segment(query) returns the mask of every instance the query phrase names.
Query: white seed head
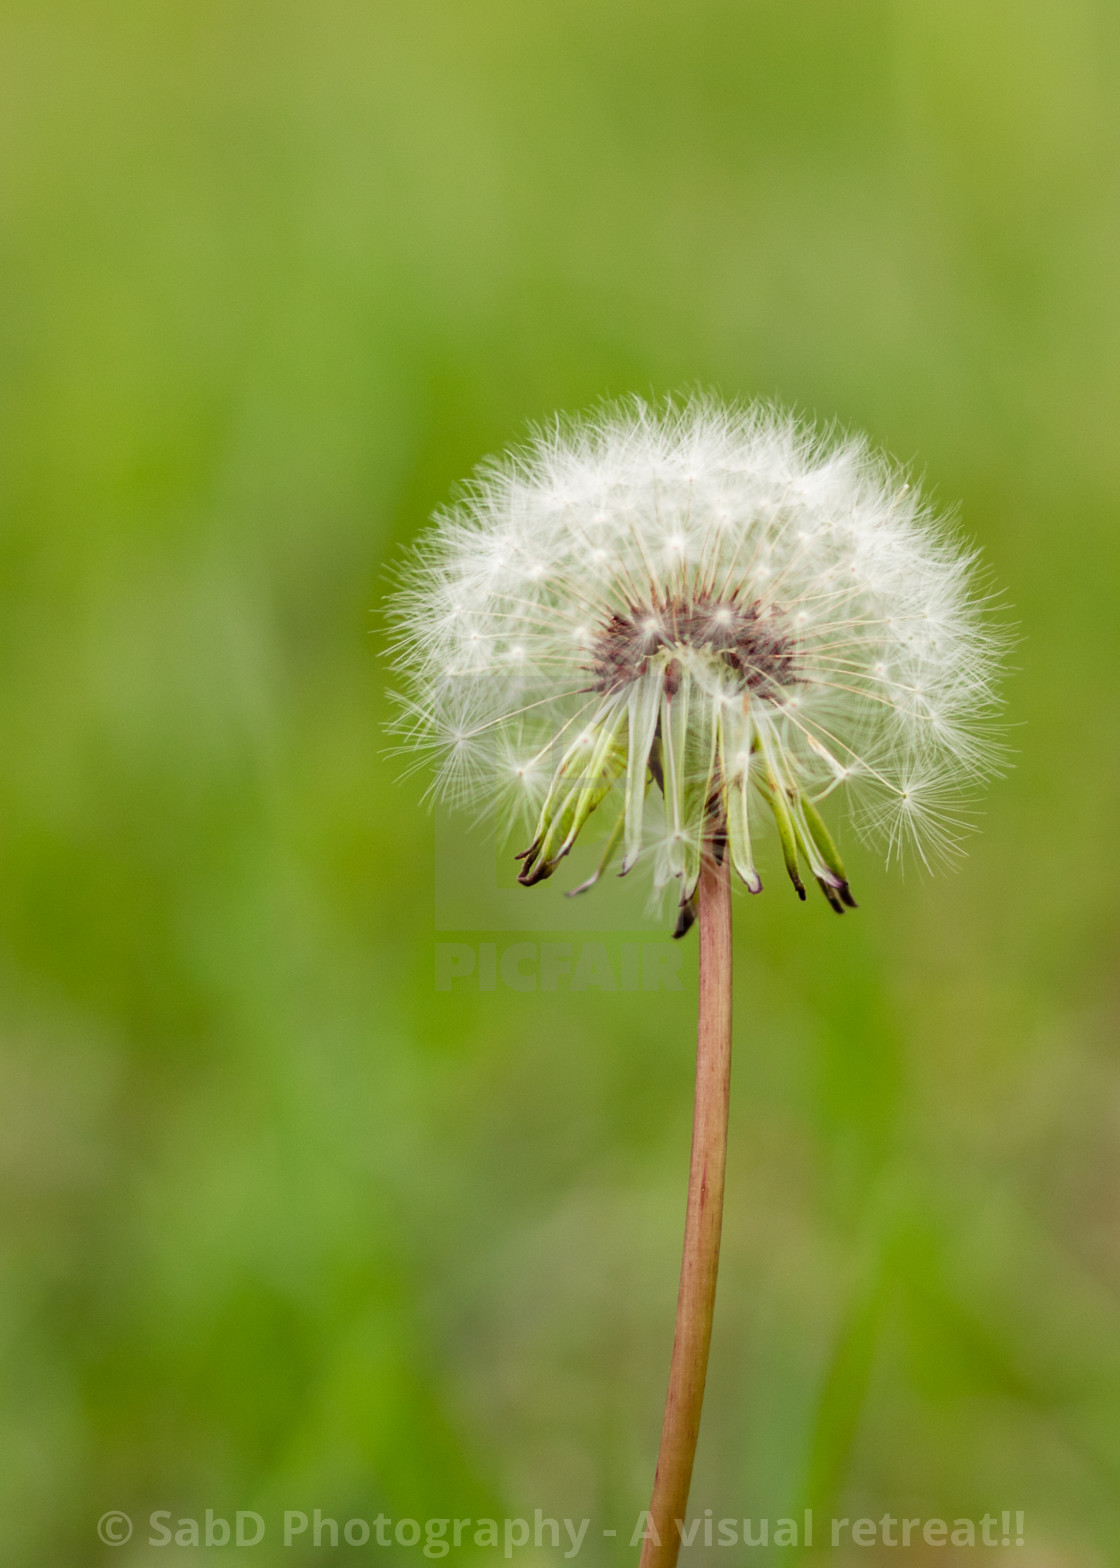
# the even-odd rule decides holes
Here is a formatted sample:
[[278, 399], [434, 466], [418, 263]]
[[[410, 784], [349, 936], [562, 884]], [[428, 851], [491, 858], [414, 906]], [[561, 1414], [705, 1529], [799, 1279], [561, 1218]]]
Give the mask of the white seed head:
[[698, 397], [657, 411], [637, 400], [535, 433], [524, 449], [483, 466], [461, 503], [440, 515], [419, 546], [393, 602], [405, 745], [436, 754], [436, 789], [456, 799], [507, 800], [534, 833], [521, 880], [540, 881], [568, 851], [592, 810], [616, 820], [624, 871], [649, 849], [657, 884], [677, 878], [684, 905], [693, 896], [705, 843], [717, 843], [752, 891], [759, 888], [751, 843], [768, 817], [776, 824], [790, 874], [804, 861], [836, 908], [850, 902], [845, 874], [815, 806], [837, 789], [851, 796], [857, 826], [881, 835], [891, 856], [910, 843], [927, 862], [950, 851], [959, 837], [961, 792], [994, 769], [993, 684], [1003, 645], [971, 583], [974, 564], [914, 488], [861, 438], [825, 439], [791, 416], [761, 405], [730, 409]]

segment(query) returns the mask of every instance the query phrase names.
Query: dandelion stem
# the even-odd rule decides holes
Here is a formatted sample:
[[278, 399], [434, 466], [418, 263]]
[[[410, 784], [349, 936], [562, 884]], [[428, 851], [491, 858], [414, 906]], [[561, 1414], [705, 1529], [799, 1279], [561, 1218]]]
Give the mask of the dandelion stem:
[[724, 1192], [731, 1058], [732, 968], [730, 859], [720, 836], [707, 844], [699, 884], [699, 994], [696, 1086], [685, 1234], [668, 1392], [650, 1510], [652, 1526], [643, 1544], [639, 1568], [674, 1568], [682, 1536], [677, 1521], [684, 1523], [703, 1400], [716, 1289]]

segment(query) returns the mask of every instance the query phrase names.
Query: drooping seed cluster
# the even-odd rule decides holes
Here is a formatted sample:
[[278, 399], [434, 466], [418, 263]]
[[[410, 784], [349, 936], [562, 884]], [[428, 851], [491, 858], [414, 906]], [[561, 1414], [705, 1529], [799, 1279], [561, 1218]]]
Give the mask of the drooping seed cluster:
[[638, 401], [537, 434], [523, 451], [482, 468], [465, 498], [422, 541], [395, 601], [405, 746], [438, 756], [437, 788], [454, 799], [504, 802], [530, 827], [520, 880], [540, 882], [563, 860], [593, 813], [608, 824], [605, 868], [618, 847], [624, 872], [648, 854], [658, 886], [675, 880], [687, 912], [707, 842], [722, 844], [748, 888], [761, 888], [754, 848], [762, 823], [772, 821], [792, 879], [806, 866], [837, 909], [850, 902], [845, 874], [817, 806], [837, 789], [850, 796], [859, 828], [884, 834], [889, 856], [910, 840], [927, 861], [953, 847], [960, 828], [959, 795], [993, 767], [991, 725], [1000, 643], [970, 585], [972, 565], [912, 486], [860, 439], [824, 440], [791, 417], [760, 406], [731, 410], [699, 398], [655, 412]]

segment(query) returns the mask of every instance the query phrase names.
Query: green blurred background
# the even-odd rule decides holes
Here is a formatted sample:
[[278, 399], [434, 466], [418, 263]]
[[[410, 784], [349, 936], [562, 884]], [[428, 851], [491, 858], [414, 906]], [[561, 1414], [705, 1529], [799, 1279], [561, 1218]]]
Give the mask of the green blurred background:
[[[269, 1538], [240, 1562], [423, 1561], [420, 1549], [282, 1548], [276, 1521], [283, 1508], [350, 1516], [593, 1515], [581, 1562], [620, 1563], [651, 1480], [671, 1335], [690, 1121], [694, 949], [682, 993], [436, 991], [434, 973], [435, 930], [433, 821], [385, 751], [381, 603], [389, 562], [474, 462], [556, 408], [702, 385], [841, 419], [914, 465], [981, 547], [1021, 636], [1007, 690], [1017, 758], [956, 875], [890, 876], [846, 834], [862, 911], [842, 922], [780, 887], [738, 906], [737, 1054], [724, 1263], [693, 1509], [774, 1519], [806, 1504], [845, 1516], [1028, 1514], [1022, 1566], [1104, 1564], [1120, 1554], [1120, 1062], [1117, 1055], [1116, 429], [1120, 412], [1120, 11], [1111, 0], [587, 0], [409, 0], [5, 0], [0, 18], [0, 717], [0, 1105], [3, 1236], [0, 1557], [6, 1566], [214, 1561], [215, 1550], [148, 1547], [147, 1515], [261, 1510]], [[110, 1507], [136, 1517], [132, 1543], [102, 1548], [94, 1526]], [[763, 1552], [693, 1550], [684, 1560], [769, 1561]], [[558, 892], [532, 891], [534, 941]]]

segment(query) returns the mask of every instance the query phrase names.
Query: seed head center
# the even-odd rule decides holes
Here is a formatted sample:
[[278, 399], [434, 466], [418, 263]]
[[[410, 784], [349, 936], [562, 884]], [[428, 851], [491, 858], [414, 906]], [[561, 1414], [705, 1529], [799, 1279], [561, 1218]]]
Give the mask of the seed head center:
[[655, 607], [630, 605], [625, 612], [615, 612], [599, 626], [592, 641], [590, 670], [594, 678], [594, 689], [612, 693], [640, 678], [659, 655], [668, 654], [671, 665], [675, 654], [685, 649], [703, 652], [728, 673], [734, 686], [773, 701], [781, 696], [783, 688], [797, 681], [795, 642], [778, 607], [766, 607], [758, 600], [743, 605], [734, 597], [720, 599], [701, 595]]

